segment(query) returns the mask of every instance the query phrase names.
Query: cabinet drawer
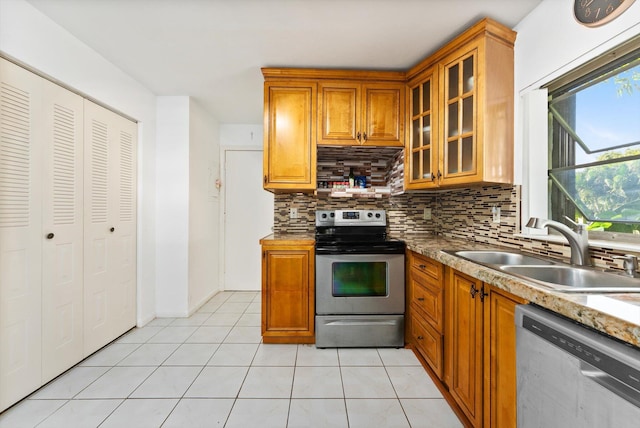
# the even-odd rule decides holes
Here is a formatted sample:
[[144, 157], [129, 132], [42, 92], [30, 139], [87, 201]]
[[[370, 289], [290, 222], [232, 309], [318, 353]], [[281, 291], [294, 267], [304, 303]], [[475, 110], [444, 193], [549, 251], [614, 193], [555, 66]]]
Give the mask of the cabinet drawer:
[[434, 279], [440, 282], [442, 278], [442, 266], [440, 263], [428, 258], [415, 253], [411, 253], [412, 255], [411, 260], [411, 264], [410, 269], [414, 272], [419, 272], [425, 274]]
[[431, 327], [427, 323], [423, 322], [419, 316], [415, 315], [411, 317], [411, 334], [413, 342], [420, 353], [425, 359], [429, 365], [440, 379], [442, 379], [443, 371], [443, 336], [437, 332]]
[[439, 332], [443, 332], [443, 306], [444, 302], [443, 289], [441, 285], [435, 284], [424, 275], [420, 273], [412, 272], [410, 280], [411, 294], [411, 301], [412, 309], [416, 310], [420, 314]]

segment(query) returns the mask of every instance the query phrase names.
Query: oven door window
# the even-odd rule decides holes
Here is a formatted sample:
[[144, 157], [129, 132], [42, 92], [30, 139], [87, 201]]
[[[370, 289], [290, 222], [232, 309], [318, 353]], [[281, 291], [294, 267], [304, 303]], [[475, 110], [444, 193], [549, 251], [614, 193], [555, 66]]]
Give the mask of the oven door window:
[[388, 271], [388, 264], [385, 262], [334, 262], [332, 265], [332, 295], [335, 297], [376, 297], [388, 295], [387, 285]]

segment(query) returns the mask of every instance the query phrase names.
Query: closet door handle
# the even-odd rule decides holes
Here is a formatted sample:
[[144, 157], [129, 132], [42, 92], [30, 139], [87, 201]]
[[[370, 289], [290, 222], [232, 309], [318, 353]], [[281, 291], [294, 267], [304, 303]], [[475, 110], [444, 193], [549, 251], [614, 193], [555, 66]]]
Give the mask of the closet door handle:
[[113, 228], [112, 226], [109, 230], [110, 232], [114, 232], [115, 230], [114, 226]]
[[46, 239], [50, 240], [54, 238], [55, 234], [54, 236], [54, 233], [49, 233], [46, 235]]

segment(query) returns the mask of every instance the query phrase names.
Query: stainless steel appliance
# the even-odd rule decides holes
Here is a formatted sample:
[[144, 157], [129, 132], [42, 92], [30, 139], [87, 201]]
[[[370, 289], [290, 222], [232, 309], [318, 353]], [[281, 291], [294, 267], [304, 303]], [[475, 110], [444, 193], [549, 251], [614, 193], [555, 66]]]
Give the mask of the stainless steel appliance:
[[631, 346], [589, 329], [582, 325], [537, 307], [529, 305], [520, 305], [516, 310], [518, 428], [549, 427], [577, 428], [600, 427], [623, 428], [640, 427], [640, 349]]
[[316, 211], [316, 347], [404, 347], [405, 269], [405, 245], [403, 241], [388, 239], [386, 232], [386, 215], [384, 210], [336, 210], [334, 211]]

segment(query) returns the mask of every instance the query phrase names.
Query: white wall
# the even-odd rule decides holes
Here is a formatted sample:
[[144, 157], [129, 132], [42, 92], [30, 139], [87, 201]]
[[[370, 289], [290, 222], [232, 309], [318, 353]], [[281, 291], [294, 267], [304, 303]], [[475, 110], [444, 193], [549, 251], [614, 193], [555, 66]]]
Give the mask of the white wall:
[[579, 24], [573, 17], [573, 8], [574, 0], [543, 0], [540, 5], [522, 20], [515, 28], [517, 35], [515, 47], [515, 107], [516, 111], [515, 152], [515, 182], [523, 184], [522, 200], [522, 217], [525, 222], [530, 215], [540, 215], [546, 217], [547, 156], [547, 131], [541, 128], [546, 127], [546, 103], [542, 92], [542, 97], [534, 92], [546, 84], [618, 45], [640, 34], [640, 1], [636, 2], [622, 15], [604, 26], [595, 28], [588, 28]]
[[189, 117], [190, 98], [186, 96], [165, 96], [157, 98], [157, 171], [156, 190], [157, 230], [156, 234], [157, 260], [156, 315], [160, 317], [175, 317], [186, 316], [188, 312], [188, 287], [189, 209]]
[[573, 16], [573, 8], [574, 0], [544, 0], [541, 4], [522, 20], [515, 28], [517, 35], [515, 51], [515, 85], [518, 92], [534, 89], [556, 78], [602, 53], [640, 33], [640, 2], [636, 2], [618, 18], [603, 26], [595, 28], [588, 28], [578, 23]]
[[217, 122], [210, 117], [195, 100], [186, 96], [163, 96], [157, 98], [157, 197], [157, 278], [156, 305], [157, 317], [182, 317], [190, 315], [219, 290], [219, 250], [217, 237], [219, 233], [219, 192], [214, 183], [219, 176], [219, 131]]
[[254, 146], [262, 148], [263, 146], [263, 124], [224, 124], [220, 126], [220, 146]]
[[5, 54], [89, 96], [138, 120], [138, 183], [138, 282], [137, 317], [139, 326], [153, 318], [155, 311], [155, 232], [156, 227], [155, 204], [155, 184], [156, 180], [155, 157], [155, 138], [156, 124], [155, 95], [34, 8], [26, 0], [0, 0], [0, 51]]
[[219, 215], [220, 202], [219, 191], [215, 185], [215, 181], [220, 177], [219, 156], [219, 130], [218, 123], [209, 116], [200, 106], [197, 102], [191, 99], [190, 105], [189, 184], [189, 284], [188, 309], [190, 313], [197, 309], [213, 295], [221, 289], [219, 281], [220, 269], [220, 254], [218, 241], [220, 220]]

